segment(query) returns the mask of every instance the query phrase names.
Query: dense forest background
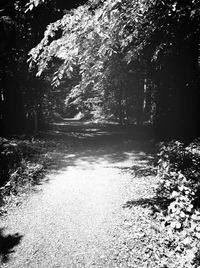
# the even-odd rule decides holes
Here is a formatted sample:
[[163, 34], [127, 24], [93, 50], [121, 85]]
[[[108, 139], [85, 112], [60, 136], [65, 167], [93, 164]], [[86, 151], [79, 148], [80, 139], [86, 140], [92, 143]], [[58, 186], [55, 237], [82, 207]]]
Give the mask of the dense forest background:
[[177, 139], [188, 142], [200, 135], [198, 131], [200, 109], [199, 100], [199, 72], [200, 60], [199, 56], [200, 4], [198, 0], [183, 0], [151, 1], [139, 0], [135, 1], [121, 0], [92, 1], [36, 0], [25, 0], [21, 1], [7, 0], [0, 0], [0, 91], [0, 136], [7, 136], [25, 134], [30, 135], [47, 126], [55, 116], [73, 117], [79, 114], [81, 118], [99, 120], [103, 119], [115, 121], [123, 124], [151, 125], [155, 130], [157, 139], [164, 140]]
[[[70, 0], [0, 0], [0, 216], [5, 213], [9, 198], [14, 199], [23, 194], [26, 201], [26, 193], [36, 186], [42, 187], [42, 181], [48, 184], [47, 198], [42, 198], [46, 204], [38, 210], [43, 222], [43, 211], [54, 221], [47, 224], [56, 232], [54, 244], [59, 246], [59, 254], [64, 249], [65, 254], [70, 241], [60, 247], [60, 235], [63, 231], [57, 235], [59, 220], [62, 231], [64, 219], [67, 232], [74, 229], [69, 228], [73, 215], [84, 215], [84, 221], [76, 217], [74, 222], [81, 222], [80, 229], [82, 239], [82, 231], [94, 217], [105, 210], [105, 217], [112, 218], [117, 212], [113, 203], [120, 204], [119, 219], [125, 226], [128, 236], [123, 238], [123, 247], [119, 248], [124, 256], [117, 253], [121, 263], [116, 267], [123, 265], [122, 259], [126, 261], [125, 268], [129, 257], [134, 261], [133, 253], [137, 247], [141, 265], [128, 265], [132, 267], [143, 267], [147, 260], [152, 267], [177, 267], [196, 268], [200, 266], [200, 132], [198, 128], [200, 119], [200, 0]], [[0, 241], [6, 244], [0, 247], [0, 259], [10, 254], [15, 243], [10, 243], [12, 236], [16, 242], [17, 236], [5, 235], [0, 228]], [[75, 250], [71, 251], [73, 257], [81, 256], [82, 264], [82, 252], [75, 255], [77, 248], [84, 249], [88, 259], [88, 249], [93, 251], [91, 257], [95, 257], [99, 248], [87, 242], [84, 246], [75, 240]], [[24, 226], [33, 221], [38, 228], [37, 205], [32, 204], [32, 219], [24, 213]], [[35, 250], [35, 229], [32, 236], [33, 247], [34, 261], [40, 260], [44, 263], [40, 250]], [[120, 219], [122, 207], [128, 209], [128, 218]], [[118, 183], [126, 180], [124, 174], [128, 179], [125, 193]], [[121, 201], [127, 192], [132, 198], [122, 206]], [[42, 239], [49, 236], [51, 229], [42, 229]], [[109, 197], [115, 212], [109, 216], [110, 212]], [[92, 221], [91, 230], [102, 225]], [[53, 251], [53, 258], [58, 256], [51, 246], [47, 252]], [[46, 170], [54, 173], [46, 180]], [[54, 215], [61, 203], [64, 208]], [[116, 235], [118, 246], [119, 238], [124, 231]], [[128, 247], [130, 237], [134, 246]], [[16, 201], [16, 212], [21, 201]], [[155, 195], [148, 194], [151, 187]], [[121, 249], [131, 249], [130, 253]], [[115, 198], [118, 192], [120, 189], [119, 198]], [[97, 210], [91, 213], [92, 206]], [[69, 200], [69, 212], [66, 205]], [[107, 234], [114, 234], [106, 229]], [[67, 218], [71, 221], [68, 227]], [[17, 212], [12, 215], [17, 218]], [[131, 229], [134, 234], [131, 238]]]

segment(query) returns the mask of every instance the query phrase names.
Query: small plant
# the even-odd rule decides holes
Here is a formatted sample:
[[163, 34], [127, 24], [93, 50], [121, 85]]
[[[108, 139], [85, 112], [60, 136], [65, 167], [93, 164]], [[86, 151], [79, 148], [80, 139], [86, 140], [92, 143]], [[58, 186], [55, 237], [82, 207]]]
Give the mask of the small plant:
[[[39, 141], [29, 140], [21, 140], [13, 139], [9, 140], [4, 138], [0, 138], [0, 167], [1, 165], [0, 174], [0, 203], [3, 204], [3, 200], [5, 196], [14, 195], [21, 191], [28, 186], [35, 184], [40, 179], [44, 172], [46, 159], [44, 153], [43, 143]], [[43, 152], [43, 157], [37, 157]]]
[[174, 141], [166, 144], [162, 143], [158, 155], [159, 159], [158, 164], [158, 171], [159, 181], [156, 193], [158, 198], [165, 200], [165, 204], [163, 216], [163, 221], [164, 225], [168, 230], [172, 238], [173, 243], [170, 246], [179, 254], [179, 258], [183, 261], [187, 258], [187, 266], [182, 265], [178, 267], [199, 267], [195, 266], [199, 260], [199, 250], [200, 228], [200, 152], [200, 143], [198, 140], [185, 147], [182, 142]]
[[8, 140], [4, 138], [0, 138], [0, 167], [1, 165], [0, 174], [0, 186], [1, 186], [8, 180], [11, 173], [18, 167], [19, 167], [22, 160], [22, 154], [17, 143], [11, 140]]

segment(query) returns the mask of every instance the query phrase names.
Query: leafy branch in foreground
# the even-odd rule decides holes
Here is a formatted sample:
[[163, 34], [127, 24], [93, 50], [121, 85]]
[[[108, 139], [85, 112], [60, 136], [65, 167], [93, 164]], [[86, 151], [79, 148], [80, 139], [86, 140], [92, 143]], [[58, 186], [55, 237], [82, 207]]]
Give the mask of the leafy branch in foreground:
[[162, 144], [159, 154], [159, 171], [158, 175], [160, 179], [158, 184], [157, 193], [158, 198], [165, 201], [166, 206], [161, 218], [162, 223], [168, 231], [169, 236], [165, 239], [170, 241], [171, 249], [178, 255], [183, 266], [178, 267], [197, 267], [199, 260], [198, 255], [200, 251], [200, 246], [199, 242], [200, 236], [200, 225], [199, 227], [200, 217], [199, 197], [200, 191], [200, 146], [199, 141], [195, 141], [186, 147], [181, 143], [177, 141], [173, 141], [167, 144]]

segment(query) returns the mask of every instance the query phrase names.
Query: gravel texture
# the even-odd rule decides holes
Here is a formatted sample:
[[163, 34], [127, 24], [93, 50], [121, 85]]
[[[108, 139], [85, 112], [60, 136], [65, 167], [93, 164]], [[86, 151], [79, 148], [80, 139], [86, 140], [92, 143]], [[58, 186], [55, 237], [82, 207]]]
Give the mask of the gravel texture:
[[0, 227], [0, 252], [2, 259], [2, 267], [16, 268], [21, 267], [25, 268], [88, 267], [110, 268], [115, 267], [136, 267], [140, 268], [147, 267], [162, 267], [160, 257], [156, 254], [159, 247], [158, 238], [162, 234], [162, 230], [153, 220], [151, 210], [151, 201], [154, 195], [153, 188], [157, 182], [155, 176], [139, 173], [138, 170], [144, 170], [148, 167], [150, 147], [147, 139], [138, 135], [134, 135], [134, 131], [105, 130], [97, 126], [74, 125], [65, 121], [55, 132], [58, 138], [56, 148], [49, 150], [54, 163], [43, 181], [41, 181], [20, 205], [9, 209], [6, 216], [2, 217]]

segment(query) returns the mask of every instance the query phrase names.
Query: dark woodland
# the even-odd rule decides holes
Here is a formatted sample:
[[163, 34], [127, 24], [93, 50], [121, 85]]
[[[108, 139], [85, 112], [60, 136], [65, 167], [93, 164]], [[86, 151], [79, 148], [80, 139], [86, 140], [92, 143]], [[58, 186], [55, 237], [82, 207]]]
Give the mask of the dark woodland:
[[[25, 267], [28, 250], [24, 255], [22, 245], [25, 239], [25, 249], [30, 249], [30, 267], [105, 267], [200, 268], [200, 127], [200, 0], [73, 0], [0, 0], [0, 217], [7, 215], [0, 226], [0, 256], [3, 267], [10, 263], [11, 267]], [[20, 211], [17, 205], [23, 203], [24, 194], [30, 202]], [[16, 215], [9, 210], [14, 204]], [[51, 238], [56, 248], [49, 247]], [[38, 241], [38, 248], [33, 248], [34, 241]], [[6, 230], [4, 226], [10, 226], [11, 234]], [[44, 194], [32, 194], [38, 190]], [[39, 229], [36, 214], [42, 228]], [[24, 238], [29, 235], [30, 241]]]

